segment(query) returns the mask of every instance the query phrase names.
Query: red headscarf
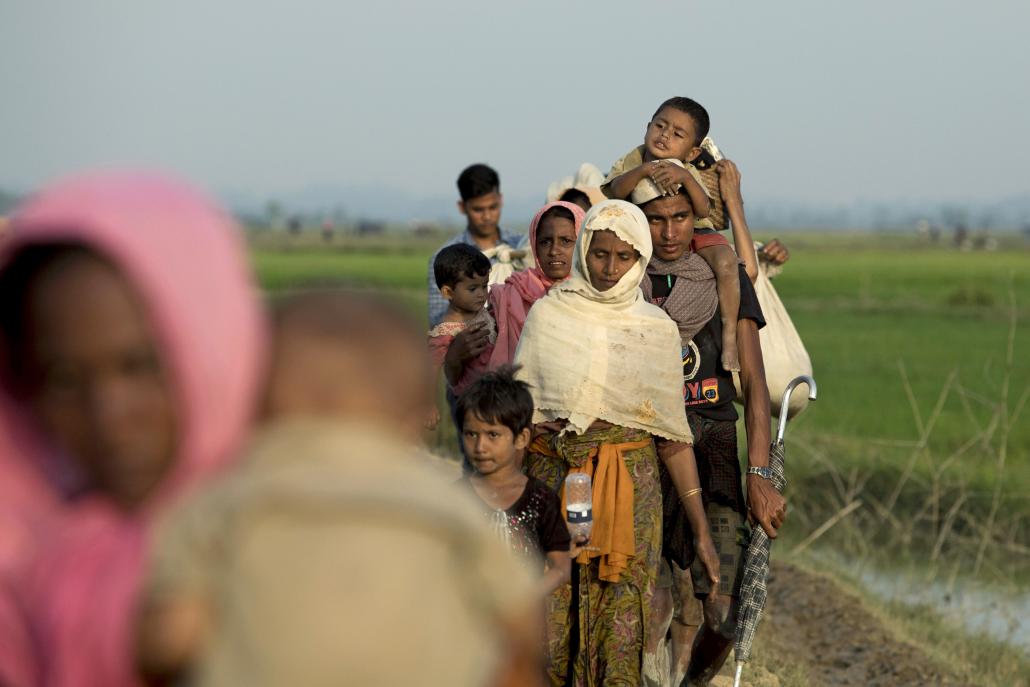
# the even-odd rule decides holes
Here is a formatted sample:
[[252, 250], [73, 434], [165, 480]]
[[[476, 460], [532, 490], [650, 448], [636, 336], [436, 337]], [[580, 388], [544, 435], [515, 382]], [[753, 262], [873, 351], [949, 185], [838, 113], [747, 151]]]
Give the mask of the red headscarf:
[[[228, 464], [237, 453], [253, 410], [265, 349], [265, 324], [234, 221], [193, 189], [151, 174], [96, 173], [57, 184], [29, 200], [14, 216], [9, 239], [0, 250], [0, 272], [17, 252], [28, 246], [67, 243], [83, 245], [112, 262], [135, 288], [147, 312], [172, 387], [179, 433], [175, 463], [151, 499], [134, 512], [119, 510], [100, 494], [69, 499], [65, 475], [70, 471], [5, 388], [0, 389], [0, 541], [9, 533], [26, 544], [0, 553], [0, 594], [14, 594], [15, 600], [0, 598], [0, 682], [68, 687], [133, 685], [132, 618], [152, 521], [169, 502]], [[30, 628], [31, 644], [18, 629]]]
[[[488, 299], [497, 327], [497, 339], [490, 362], [490, 368], [511, 363], [529, 310], [534, 302], [545, 295], [554, 282], [547, 277], [538, 266], [527, 270], [516, 272], [503, 283], [492, 287]], [[577, 238], [581, 228], [585, 213], [580, 206], [565, 201], [556, 201], [546, 205], [537, 212], [529, 226], [529, 243], [537, 265], [541, 262], [536, 253], [537, 230], [542, 217], [549, 210], [556, 207], [562, 207], [572, 212]]]

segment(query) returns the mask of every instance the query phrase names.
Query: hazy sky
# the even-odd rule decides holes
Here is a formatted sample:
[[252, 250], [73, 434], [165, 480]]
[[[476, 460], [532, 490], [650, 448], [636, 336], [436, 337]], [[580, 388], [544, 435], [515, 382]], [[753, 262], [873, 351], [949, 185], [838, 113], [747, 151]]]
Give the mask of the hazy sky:
[[391, 186], [422, 195], [454, 194], [454, 179], [465, 164], [484, 160], [499, 169], [506, 194], [542, 194], [548, 183], [589, 160], [603, 168], [642, 139], [644, 125], [659, 102], [670, 95], [692, 95], [711, 111], [714, 139], [741, 165], [746, 195], [822, 203], [904, 199], [983, 200], [1030, 191], [1030, 3], [1023, 0], [966, 2], [943, 0], [779, 0], [595, 2], [565, 0], [395, 1], [132, 0], [47, 2], [0, 0], [0, 185], [26, 190], [48, 178], [87, 166], [125, 164], [171, 168], [216, 191], [276, 195], [314, 186]]

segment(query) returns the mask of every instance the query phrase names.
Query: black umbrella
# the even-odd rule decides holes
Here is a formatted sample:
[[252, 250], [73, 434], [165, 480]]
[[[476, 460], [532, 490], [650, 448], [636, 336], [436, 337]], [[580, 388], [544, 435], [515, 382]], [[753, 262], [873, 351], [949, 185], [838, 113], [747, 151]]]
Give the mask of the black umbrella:
[[[771, 541], [761, 526], [755, 526], [752, 532], [750, 543], [744, 559], [744, 570], [739, 599], [739, 610], [734, 651], [736, 666], [734, 687], [739, 687], [744, 662], [748, 660], [767, 597], [766, 581], [768, 576]], [[770, 449], [769, 464], [772, 473], [771, 480], [775, 488], [781, 493], [786, 485], [784, 462], [784, 437], [787, 421], [787, 411], [790, 396], [795, 388], [804, 382], [809, 386], [809, 400], [815, 400], [817, 393], [816, 383], [812, 377], [804, 375], [791, 380], [783, 394], [777, 436]]]

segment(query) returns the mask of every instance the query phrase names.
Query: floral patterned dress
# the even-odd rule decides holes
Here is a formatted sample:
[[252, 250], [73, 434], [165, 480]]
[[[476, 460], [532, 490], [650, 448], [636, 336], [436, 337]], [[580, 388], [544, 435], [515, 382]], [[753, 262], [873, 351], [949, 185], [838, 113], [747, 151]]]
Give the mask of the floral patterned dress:
[[524, 462], [527, 472], [559, 493], [567, 472], [580, 469], [586, 461], [594, 460], [602, 445], [616, 445], [632, 480], [634, 546], [636, 551], [618, 583], [599, 580], [598, 558], [587, 564], [574, 564], [574, 584], [567, 584], [553, 594], [548, 605], [549, 676], [553, 685], [640, 685], [642, 662], [649, 626], [649, 614], [658, 574], [661, 553], [662, 507], [657, 453], [651, 435], [644, 431], [615, 426], [606, 426], [601, 429], [590, 428], [585, 434], [545, 434], [537, 438], [528, 451]]

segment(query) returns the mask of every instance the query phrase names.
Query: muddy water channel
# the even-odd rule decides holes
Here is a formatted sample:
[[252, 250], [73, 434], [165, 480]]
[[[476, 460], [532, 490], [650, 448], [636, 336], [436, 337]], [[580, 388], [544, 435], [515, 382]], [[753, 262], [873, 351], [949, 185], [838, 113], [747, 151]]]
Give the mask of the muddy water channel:
[[928, 607], [943, 619], [970, 634], [985, 634], [997, 640], [1008, 644], [1030, 657], [1030, 584], [1014, 584], [1004, 587], [990, 586], [974, 578], [959, 576], [949, 579], [936, 578], [927, 570], [919, 570], [913, 567], [895, 568], [864, 563], [856, 566], [853, 562], [846, 561], [840, 554], [823, 551], [815, 554], [815, 558], [838, 570], [858, 583], [871, 595], [884, 601]]
[[939, 581], [930, 581], [910, 573], [868, 569], [858, 572], [858, 578], [865, 588], [883, 600], [928, 606], [946, 620], [965, 627], [966, 632], [978, 634], [983, 633], [1018, 648], [1030, 658], [1030, 590], [1019, 591], [987, 588], [978, 584], [976, 580], [958, 579], [946, 584]]

